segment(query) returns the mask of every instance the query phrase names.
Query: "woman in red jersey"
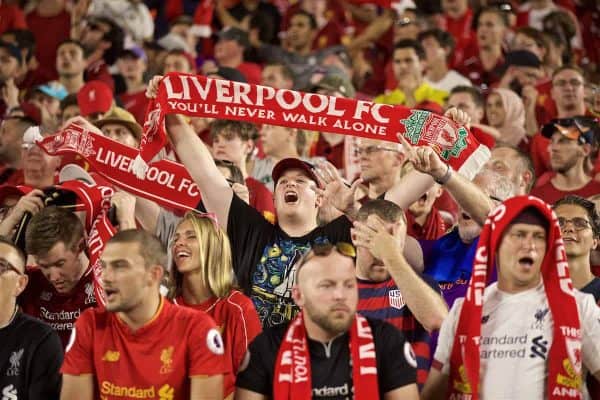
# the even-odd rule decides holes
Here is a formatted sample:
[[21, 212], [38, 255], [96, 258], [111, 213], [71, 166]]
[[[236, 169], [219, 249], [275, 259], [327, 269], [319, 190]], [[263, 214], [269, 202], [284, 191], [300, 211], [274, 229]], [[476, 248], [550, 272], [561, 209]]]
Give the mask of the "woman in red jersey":
[[[171, 245], [173, 262], [172, 275], [172, 296], [176, 304], [204, 311], [214, 319], [223, 337], [226, 353], [231, 361], [232, 371], [237, 372], [244, 358], [248, 345], [261, 330], [261, 325], [252, 301], [242, 293], [234, 288], [234, 276], [230, 243], [226, 233], [220, 228], [211, 214], [200, 214], [191, 211], [178, 223]], [[227, 375], [224, 382], [225, 386], [224, 391], [226, 398], [232, 398], [235, 387], [235, 375]]]

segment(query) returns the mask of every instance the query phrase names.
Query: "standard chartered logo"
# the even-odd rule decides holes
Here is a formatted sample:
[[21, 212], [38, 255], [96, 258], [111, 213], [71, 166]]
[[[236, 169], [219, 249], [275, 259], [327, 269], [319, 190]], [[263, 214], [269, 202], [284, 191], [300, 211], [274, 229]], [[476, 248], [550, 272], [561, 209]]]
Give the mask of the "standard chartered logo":
[[120, 386], [108, 381], [103, 381], [101, 385], [101, 395], [109, 395], [115, 397], [125, 397], [139, 399], [155, 399], [158, 395], [158, 400], [173, 400], [175, 397], [175, 392], [174, 388], [167, 384], [164, 385], [157, 389], [153, 386], [146, 387], [128, 386]]
[[548, 341], [543, 339], [545, 338], [542, 335], [532, 338], [532, 345], [530, 349], [531, 350], [530, 357], [531, 358], [539, 357], [545, 360], [546, 358], [546, 353], [548, 349]]

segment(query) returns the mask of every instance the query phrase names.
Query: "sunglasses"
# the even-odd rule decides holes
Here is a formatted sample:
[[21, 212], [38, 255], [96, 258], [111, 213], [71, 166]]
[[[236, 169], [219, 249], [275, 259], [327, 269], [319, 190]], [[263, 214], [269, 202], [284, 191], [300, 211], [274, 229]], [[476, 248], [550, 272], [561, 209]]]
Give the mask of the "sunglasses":
[[22, 272], [9, 262], [7, 260], [0, 258], [0, 275], [2, 275], [7, 272], [12, 270], [13, 271], [19, 275], [24, 275], [24, 273]]
[[296, 269], [296, 274], [298, 274], [298, 271], [309, 261], [315, 257], [324, 257], [328, 256], [335, 251], [344, 256], [354, 259], [356, 258], [356, 251], [355, 247], [351, 244], [346, 242], [337, 242], [336, 244], [326, 243], [317, 243], [313, 244], [310, 250], [305, 253], [303, 257], [298, 261]]

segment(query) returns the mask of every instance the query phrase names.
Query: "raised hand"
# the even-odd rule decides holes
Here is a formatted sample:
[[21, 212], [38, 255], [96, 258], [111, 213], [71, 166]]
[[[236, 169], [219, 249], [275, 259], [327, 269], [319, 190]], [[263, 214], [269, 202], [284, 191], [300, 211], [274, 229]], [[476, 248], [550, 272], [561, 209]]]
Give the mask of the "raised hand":
[[364, 222], [355, 221], [351, 233], [355, 247], [363, 247], [369, 250], [373, 257], [383, 260], [394, 252], [402, 253], [406, 238], [406, 225], [403, 218], [390, 229], [390, 224], [386, 224], [379, 216], [372, 214]]
[[428, 146], [411, 146], [401, 133], [398, 136], [399, 140], [403, 147], [408, 160], [413, 164], [414, 168], [418, 171], [429, 175], [438, 181], [445, 176], [448, 171], [449, 166], [444, 162], [433, 148]]
[[354, 209], [355, 199], [356, 192], [362, 182], [362, 179], [357, 179], [351, 186], [347, 186], [336, 168], [330, 162], [325, 161], [317, 163], [315, 170], [316, 174], [319, 179], [321, 188], [318, 193], [323, 195], [323, 202], [332, 206], [341, 212], [346, 214], [350, 212]]
[[146, 97], [151, 99], [156, 98], [158, 90], [159, 85], [164, 76], [160, 75], [155, 75], [149, 82], [146, 91]]

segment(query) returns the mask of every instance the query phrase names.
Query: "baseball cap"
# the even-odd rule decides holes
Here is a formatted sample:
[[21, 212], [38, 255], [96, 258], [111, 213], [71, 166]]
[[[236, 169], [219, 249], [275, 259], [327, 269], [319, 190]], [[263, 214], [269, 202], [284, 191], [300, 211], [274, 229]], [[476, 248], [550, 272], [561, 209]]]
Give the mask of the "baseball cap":
[[218, 69], [213, 71], [208, 72], [207, 75], [217, 75], [227, 80], [245, 83], [247, 83], [245, 76], [238, 70], [234, 68], [226, 67], [218, 67]]
[[182, 50], [188, 53], [190, 52], [189, 46], [183, 37], [175, 33], [170, 33], [158, 39], [157, 44], [166, 50]]
[[136, 46], [124, 49], [119, 55], [119, 58], [128, 58], [128, 57], [136, 59], [142, 59], [147, 62], [147, 57], [145, 52], [142, 47]]
[[4, 48], [8, 51], [9, 55], [16, 59], [20, 65], [22, 62], [22, 54], [20, 48], [11, 43], [4, 41], [0, 40], [0, 48]]
[[85, 117], [95, 113], [106, 113], [113, 106], [113, 94], [111, 88], [105, 83], [101, 81], [96, 80], [87, 82], [77, 93], [77, 100], [80, 110], [81, 115]]
[[326, 90], [334, 92], [338, 92], [345, 96], [345, 97], [352, 98], [355, 96], [355, 89], [350, 81], [342, 76], [337, 74], [331, 74], [324, 77], [314, 86], [312, 91], [315, 92], [319, 90]]
[[286, 171], [290, 169], [296, 169], [301, 170], [312, 180], [319, 186], [319, 181], [314, 171], [313, 165], [298, 158], [286, 158], [279, 161], [274, 167], [272, 173], [272, 177], [275, 187], [282, 174]]
[[506, 65], [511, 65], [518, 66], [539, 68], [541, 66], [541, 62], [537, 56], [533, 53], [527, 50], [516, 50], [510, 52], [506, 54], [505, 59]]
[[34, 188], [26, 186], [0, 185], [0, 203], [2, 203], [6, 197], [12, 197], [20, 197], [19, 198], [28, 193]]
[[137, 122], [135, 118], [131, 113], [124, 109], [120, 107], [115, 106], [102, 118], [95, 122], [95, 125], [100, 129], [104, 126], [108, 124], [119, 124], [124, 126], [128, 128], [132, 133], [137, 140], [141, 139], [142, 133], [142, 128]]
[[218, 40], [231, 40], [235, 41], [239, 44], [245, 48], [250, 47], [250, 44], [247, 32], [241, 29], [234, 27], [226, 27], [217, 34]]
[[43, 93], [60, 101], [62, 101], [68, 94], [66, 89], [60, 82], [56, 81], [52, 81], [36, 87], [35, 90]]
[[564, 136], [572, 140], [576, 140], [581, 144], [595, 144], [597, 141], [597, 137], [600, 133], [600, 125], [596, 119], [589, 117], [573, 117], [571, 118], [559, 118], [551, 120], [548, 124], [544, 125], [541, 132], [544, 137], [551, 138], [555, 132], [559, 132]]

